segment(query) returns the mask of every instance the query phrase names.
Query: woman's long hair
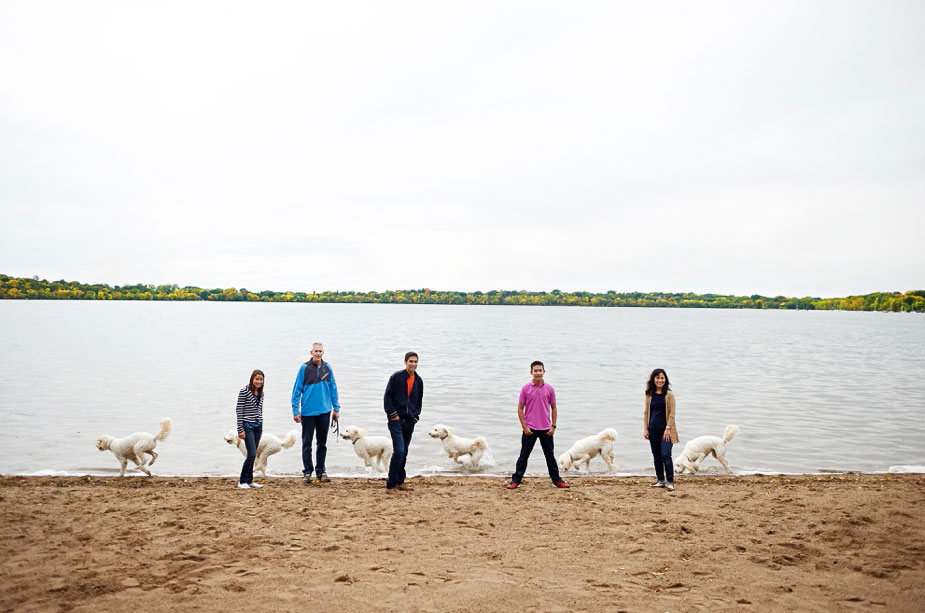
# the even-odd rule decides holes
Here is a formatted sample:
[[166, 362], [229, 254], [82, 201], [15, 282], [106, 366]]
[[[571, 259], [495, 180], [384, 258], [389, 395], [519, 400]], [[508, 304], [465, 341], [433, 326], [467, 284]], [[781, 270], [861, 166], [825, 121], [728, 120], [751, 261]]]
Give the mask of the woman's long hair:
[[259, 397], [263, 396], [264, 388], [265, 384], [259, 388], [255, 388], [254, 380], [257, 375], [261, 375], [265, 378], [263, 371], [256, 368], [252, 373], [249, 381], [248, 388], [254, 396]]
[[651, 372], [646, 388], [646, 396], [653, 396], [656, 392], [656, 388], [655, 379], [659, 374], [663, 374], [665, 377], [665, 383], [662, 389], [662, 393], [667, 393], [670, 389], [670, 385], [667, 373], [664, 369], [657, 368]]

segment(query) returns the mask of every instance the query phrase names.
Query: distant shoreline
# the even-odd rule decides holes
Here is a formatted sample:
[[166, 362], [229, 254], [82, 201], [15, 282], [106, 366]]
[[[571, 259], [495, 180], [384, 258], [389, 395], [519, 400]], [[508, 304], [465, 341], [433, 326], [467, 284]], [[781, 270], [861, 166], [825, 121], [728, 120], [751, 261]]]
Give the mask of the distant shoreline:
[[106, 300], [331, 303], [481, 305], [614, 307], [699, 308], [775, 310], [833, 310], [925, 313], [925, 290], [912, 290], [904, 292], [876, 292], [869, 294], [836, 298], [768, 296], [757, 295], [742, 296], [685, 292], [583, 292], [500, 290], [465, 292], [447, 290], [415, 289], [378, 292], [332, 291], [316, 292], [286, 292], [271, 291], [251, 292], [244, 288], [203, 288], [191, 286], [137, 284], [128, 286], [114, 286], [61, 280], [50, 282], [44, 279], [16, 277], [0, 274], [0, 299], [13, 300]]

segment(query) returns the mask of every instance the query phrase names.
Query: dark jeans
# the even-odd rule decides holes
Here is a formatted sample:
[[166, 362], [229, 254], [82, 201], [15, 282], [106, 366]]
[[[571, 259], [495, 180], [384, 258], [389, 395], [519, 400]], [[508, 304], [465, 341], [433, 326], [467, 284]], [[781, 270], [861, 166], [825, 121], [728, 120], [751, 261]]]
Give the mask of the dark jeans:
[[533, 430], [531, 435], [522, 434], [521, 443], [521, 452], [516, 464], [516, 468], [511, 480], [519, 484], [522, 480], [526, 471], [528, 459], [534, 447], [537, 440], [539, 440], [545, 457], [549, 476], [554, 483], [561, 480], [558, 470], [558, 466], [554, 454], [554, 439], [553, 435], [549, 435], [546, 430], [540, 431]]
[[386, 486], [389, 490], [404, 483], [406, 476], [405, 468], [408, 450], [416, 423], [413, 419], [401, 418], [397, 420], [388, 420], [387, 424], [393, 446], [393, 453], [390, 461]]
[[[319, 474], [326, 472], [325, 465], [327, 448], [326, 443], [330, 426], [331, 412], [325, 414], [310, 416], [301, 415], [302, 437], [302, 450], [303, 474], [310, 475], [314, 470]], [[312, 446], [313, 436], [317, 436], [316, 465], [312, 464]]]
[[245, 436], [244, 440], [247, 452], [239, 481], [240, 483], [249, 484], [253, 482], [253, 467], [257, 453], [257, 449], [262, 435], [262, 423], [248, 422], [243, 423]]
[[673, 484], [673, 477], [672, 442], [663, 440], [664, 430], [653, 430], [649, 429], [649, 441], [655, 467], [658, 482], [665, 482], [667, 477], [667, 483]]

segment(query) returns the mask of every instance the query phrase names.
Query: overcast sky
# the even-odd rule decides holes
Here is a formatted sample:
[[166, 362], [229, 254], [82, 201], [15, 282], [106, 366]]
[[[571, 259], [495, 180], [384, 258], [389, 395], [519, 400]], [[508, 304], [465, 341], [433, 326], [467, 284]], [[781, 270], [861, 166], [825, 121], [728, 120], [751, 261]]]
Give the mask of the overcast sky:
[[5, 0], [0, 9], [0, 273], [113, 284], [144, 283], [303, 291], [408, 289], [493, 290], [684, 291], [822, 297], [925, 287], [925, 3], [919, 1], [745, 2], [381, 2], [61, 2]]

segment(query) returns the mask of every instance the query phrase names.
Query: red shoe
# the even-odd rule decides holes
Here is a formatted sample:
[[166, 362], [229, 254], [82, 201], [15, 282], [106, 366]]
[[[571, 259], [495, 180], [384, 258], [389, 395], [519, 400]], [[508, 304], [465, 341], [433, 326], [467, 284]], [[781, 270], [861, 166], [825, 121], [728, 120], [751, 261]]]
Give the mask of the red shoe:
[[519, 483], [511, 481], [506, 487], [508, 489], [516, 489], [519, 487]]
[[569, 488], [570, 486], [569, 484], [561, 480], [560, 480], [553, 483], [555, 487], [560, 488]]

